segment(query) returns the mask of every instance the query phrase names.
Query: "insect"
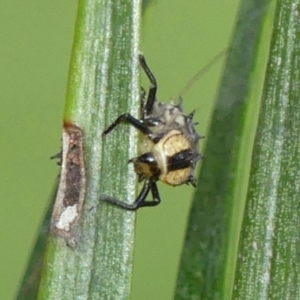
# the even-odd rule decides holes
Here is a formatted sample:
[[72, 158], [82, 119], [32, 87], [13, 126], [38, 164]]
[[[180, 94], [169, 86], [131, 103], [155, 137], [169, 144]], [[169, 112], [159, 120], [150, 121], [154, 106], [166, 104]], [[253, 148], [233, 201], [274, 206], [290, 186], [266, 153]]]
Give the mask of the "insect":
[[[195, 127], [196, 123], [193, 122], [194, 111], [188, 115], [184, 115], [182, 107], [182, 98], [177, 105], [158, 102], [156, 98], [157, 86], [156, 79], [147, 64], [143, 55], [139, 55], [139, 61], [141, 66], [151, 83], [147, 97], [144, 90], [141, 95], [142, 101], [141, 120], [137, 119], [129, 114], [125, 113], [121, 115], [103, 132], [102, 136], [106, 136], [110, 133], [123, 122], [128, 123], [138, 129], [143, 135], [140, 146], [140, 156], [130, 159], [129, 162], [133, 164], [139, 181], [144, 181], [143, 187], [137, 198], [131, 205], [107, 195], [102, 195], [101, 199], [112, 204], [128, 210], [135, 210], [141, 207], [150, 207], [158, 205], [161, 201], [157, 186], [157, 181], [159, 180], [172, 186], [178, 186], [184, 184], [190, 184], [196, 187], [196, 180], [194, 173], [197, 163], [201, 158], [198, 147], [198, 143], [202, 136], [197, 133]], [[147, 201], [146, 198], [150, 191], [152, 195], [152, 201]]]

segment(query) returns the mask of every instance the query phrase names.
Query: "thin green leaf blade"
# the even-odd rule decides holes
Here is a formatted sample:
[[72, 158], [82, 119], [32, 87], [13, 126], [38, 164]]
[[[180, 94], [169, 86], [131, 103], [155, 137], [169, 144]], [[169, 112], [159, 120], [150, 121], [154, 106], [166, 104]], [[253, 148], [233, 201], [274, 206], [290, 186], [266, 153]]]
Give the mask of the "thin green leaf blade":
[[[274, 7], [270, 1], [247, 1], [242, 2], [237, 19], [220, 89], [212, 119], [209, 132], [206, 136], [207, 142], [205, 150], [205, 157], [203, 161], [188, 225], [186, 239], [182, 255], [176, 291], [176, 299], [231, 299], [232, 293], [239, 236], [243, 215], [250, 162], [251, 152], [256, 126], [263, 81], [266, 65], [266, 57], [268, 53], [271, 29], [269, 20], [273, 18]], [[257, 55], [261, 56], [261, 64], [257, 66]]]
[[251, 174], [244, 221], [241, 236], [234, 294], [234, 299], [299, 299], [300, 295], [299, 256], [299, 201], [300, 151], [299, 147], [300, 125], [300, 93], [299, 80], [300, 52], [299, 48], [300, 30], [300, 1], [277, 1], [276, 14], [262, 104], [253, 152]]
[[100, 201], [100, 194], [105, 193], [129, 201], [134, 201], [136, 186], [136, 178], [132, 169], [127, 166], [128, 157], [133, 157], [136, 153], [137, 135], [133, 129], [128, 126], [122, 126], [103, 141], [100, 134], [120, 113], [127, 112], [137, 116], [140, 99], [140, 91], [138, 81], [138, 64], [140, 13], [140, 1], [109, 1], [91, 0], [79, 1], [79, 5], [72, 56], [64, 120], [64, 126], [76, 125], [83, 133], [86, 178], [85, 197], [76, 234], [77, 247], [72, 248], [67, 245], [64, 239], [53, 234], [49, 237], [45, 258], [38, 299], [129, 299], [133, 258], [133, 246], [135, 214], [112, 206]]

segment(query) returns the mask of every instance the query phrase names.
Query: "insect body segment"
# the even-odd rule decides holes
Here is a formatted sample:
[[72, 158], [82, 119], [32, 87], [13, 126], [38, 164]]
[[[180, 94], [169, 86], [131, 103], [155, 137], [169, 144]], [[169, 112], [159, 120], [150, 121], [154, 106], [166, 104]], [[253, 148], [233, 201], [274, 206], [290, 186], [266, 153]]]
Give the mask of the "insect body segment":
[[[144, 135], [140, 145], [140, 156], [129, 160], [133, 164], [140, 181], [145, 180], [144, 185], [139, 195], [133, 204], [128, 204], [103, 194], [102, 199], [113, 204], [129, 210], [135, 210], [140, 207], [149, 206], [154, 206], [160, 203], [160, 198], [156, 183], [159, 180], [167, 184], [174, 186], [191, 183], [194, 187], [196, 184], [196, 180], [194, 176], [194, 170], [197, 163], [201, 158], [198, 147], [198, 143], [201, 136], [196, 132], [193, 120], [194, 112], [189, 115], [184, 114], [182, 108], [182, 99], [176, 106], [172, 103], [168, 104], [156, 101], [157, 84], [154, 76], [147, 65], [144, 57], [140, 54], [139, 59], [140, 63], [151, 83], [146, 102], [145, 101], [145, 91], [142, 95], [142, 119], [138, 120], [129, 114], [124, 114], [118, 117], [103, 133], [104, 136], [111, 132], [122, 122], [126, 122], [132, 125], [142, 132]], [[153, 200], [151, 201], [145, 201], [150, 190]]]

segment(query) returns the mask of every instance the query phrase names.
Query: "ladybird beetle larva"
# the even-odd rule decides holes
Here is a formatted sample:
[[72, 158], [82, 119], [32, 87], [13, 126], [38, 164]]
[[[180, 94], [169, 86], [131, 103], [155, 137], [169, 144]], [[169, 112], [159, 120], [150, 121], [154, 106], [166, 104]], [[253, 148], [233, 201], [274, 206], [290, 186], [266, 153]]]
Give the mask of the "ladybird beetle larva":
[[[144, 91], [141, 95], [142, 100], [141, 121], [127, 113], [121, 115], [103, 132], [102, 136], [105, 136], [112, 132], [115, 128], [123, 122], [125, 122], [137, 128], [143, 135], [140, 146], [140, 156], [130, 159], [129, 162], [133, 163], [136, 174], [137, 173], [139, 181], [144, 181], [144, 185], [139, 195], [133, 203], [129, 204], [106, 195], [100, 196], [103, 200], [128, 210], [135, 210], [141, 207], [157, 206], [161, 201], [156, 182], [159, 180], [172, 186], [178, 186], [184, 184], [191, 184], [195, 187], [197, 182], [194, 173], [197, 163], [202, 156], [199, 152], [198, 145], [199, 139], [202, 138], [195, 130], [196, 123], [193, 122], [194, 111], [188, 115], [184, 114], [182, 108], [182, 99], [176, 106], [172, 103], [168, 104], [161, 102], [157, 102], [156, 98], [157, 86], [156, 80], [147, 64], [143, 55], [139, 55], [139, 61], [141, 66], [148, 78], [151, 84], [147, 97]], [[145, 201], [150, 190], [153, 200], [151, 201]]]

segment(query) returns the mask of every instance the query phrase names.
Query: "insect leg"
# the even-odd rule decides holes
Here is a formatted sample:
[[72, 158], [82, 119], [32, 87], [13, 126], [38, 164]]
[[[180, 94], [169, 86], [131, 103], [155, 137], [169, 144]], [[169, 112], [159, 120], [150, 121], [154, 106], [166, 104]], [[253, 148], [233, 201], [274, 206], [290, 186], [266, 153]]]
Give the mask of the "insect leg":
[[102, 134], [102, 136], [105, 136], [114, 130], [120, 123], [125, 122], [126, 122], [132, 125], [146, 135], [147, 135], [150, 137], [153, 135], [151, 130], [143, 123], [139, 120], [127, 113], [120, 115]]
[[147, 179], [145, 182], [143, 187], [140, 193], [134, 202], [135, 203], [129, 204], [104, 194], [100, 196], [100, 199], [109, 203], [127, 210], [131, 210], [133, 211], [138, 209], [139, 207], [144, 206], [143, 203], [144, 203], [149, 192], [152, 187], [152, 183], [150, 179]]
[[143, 55], [140, 54], [139, 57], [139, 61], [141, 65], [151, 84], [148, 95], [147, 100], [147, 101], [144, 108], [144, 112], [148, 115], [151, 113], [155, 100], [156, 100], [157, 84], [156, 80], [153, 74], [147, 64], [145, 59]]
[[160, 204], [161, 201], [157, 186], [156, 182], [152, 181], [151, 182], [151, 187], [150, 187], [153, 199], [153, 201], [145, 201], [141, 203], [140, 207], [152, 207], [157, 205]]
[[144, 108], [145, 108], [146, 92], [145, 90], [142, 86], [140, 95], [141, 101], [141, 109], [140, 113], [141, 115], [141, 119], [144, 120], [145, 118], [145, 113]]

